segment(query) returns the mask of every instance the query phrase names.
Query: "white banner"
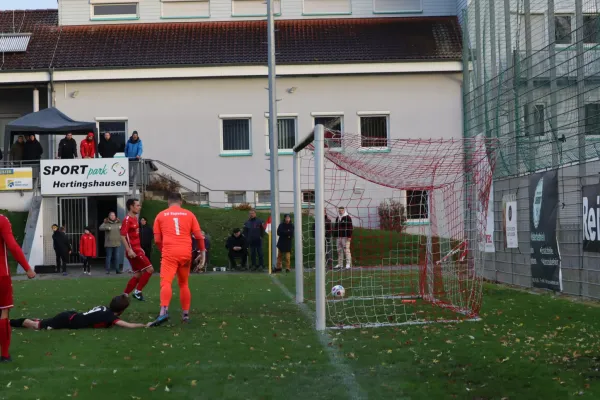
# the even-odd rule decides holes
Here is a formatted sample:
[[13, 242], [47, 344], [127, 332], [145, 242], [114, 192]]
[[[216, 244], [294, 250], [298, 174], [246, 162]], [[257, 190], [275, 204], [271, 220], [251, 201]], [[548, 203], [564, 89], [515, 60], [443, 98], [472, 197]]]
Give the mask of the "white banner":
[[519, 248], [518, 238], [517, 217], [517, 202], [513, 200], [514, 201], [508, 201], [505, 203], [504, 214], [505, 227], [506, 243], [506, 248]]
[[129, 164], [127, 159], [74, 159], [70, 160], [41, 160], [41, 195], [75, 195], [108, 194], [129, 193]]

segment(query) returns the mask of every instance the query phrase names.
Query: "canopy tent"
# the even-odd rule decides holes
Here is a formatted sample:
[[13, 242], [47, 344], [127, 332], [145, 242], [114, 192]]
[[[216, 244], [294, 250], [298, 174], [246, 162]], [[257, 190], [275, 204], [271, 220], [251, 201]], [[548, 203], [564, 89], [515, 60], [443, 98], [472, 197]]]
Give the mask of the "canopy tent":
[[86, 122], [76, 121], [70, 118], [57, 109], [53, 107], [28, 114], [12, 122], [5, 127], [4, 145], [5, 153], [8, 155], [15, 136], [32, 134], [41, 135], [46, 135], [65, 134], [70, 132], [74, 135], [84, 135], [89, 132], [93, 132], [97, 138], [97, 130], [95, 122]]

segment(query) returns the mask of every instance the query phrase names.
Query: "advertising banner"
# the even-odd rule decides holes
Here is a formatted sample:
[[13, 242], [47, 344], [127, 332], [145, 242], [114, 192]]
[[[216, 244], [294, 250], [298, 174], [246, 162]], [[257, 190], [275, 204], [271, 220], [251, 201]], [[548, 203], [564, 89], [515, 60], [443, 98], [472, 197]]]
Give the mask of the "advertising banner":
[[556, 233], [559, 200], [558, 195], [558, 170], [554, 170], [531, 175], [529, 179], [530, 223], [531, 263], [532, 285], [538, 288], [544, 288], [558, 291], [562, 290], [560, 269], [561, 262]]
[[8, 191], [31, 190], [33, 189], [33, 181], [32, 168], [0, 168], [0, 191]]
[[77, 195], [110, 194], [129, 193], [129, 165], [126, 159], [75, 159], [71, 160], [41, 160], [41, 195]]
[[503, 230], [504, 244], [505, 248], [519, 248], [518, 241], [517, 214], [517, 203], [515, 194], [503, 196]]
[[583, 204], [583, 250], [586, 252], [591, 252], [600, 253], [600, 220], [600, 184], [583, 186], [582, 190]]

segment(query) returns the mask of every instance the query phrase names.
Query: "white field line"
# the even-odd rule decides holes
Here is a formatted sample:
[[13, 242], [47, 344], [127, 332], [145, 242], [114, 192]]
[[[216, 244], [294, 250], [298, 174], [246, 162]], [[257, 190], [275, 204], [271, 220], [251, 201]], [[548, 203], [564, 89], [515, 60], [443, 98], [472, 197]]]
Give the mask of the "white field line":
[[[330, 363], [335, 369], [340, 380], [347, 392], [348, 398], [356, 400], [368, 399], [368, 395], [360, 386], [356, 380], [353, 372], [350, 366], [345, 362], [343, 354], [334, 346], [329, 346], [333, 339], [325, 332], [315, 331], [322, 346], [329, 358]], [[278, 278], [271, 276], [272, 280], [289, 299], [295, 304], [295, 296], [280, 282]], [[301, 303], [298, 306], [307, 319], [313, 323], [315, 320], [315, 314], [306, 305]]]

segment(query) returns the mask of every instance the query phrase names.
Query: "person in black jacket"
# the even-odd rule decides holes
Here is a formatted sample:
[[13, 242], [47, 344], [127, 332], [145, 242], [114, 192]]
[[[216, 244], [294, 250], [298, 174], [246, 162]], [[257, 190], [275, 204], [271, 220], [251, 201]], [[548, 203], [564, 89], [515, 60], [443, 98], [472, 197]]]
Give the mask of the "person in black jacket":
[[115, 140], [111, 139], [111, 135], [109, 132], [105, 132], [103, 138], [101, 138], [99, 143], [98, 150], [99, 155], [103, 158], [113, 158], [118, 151], [119, 153], [119, 146]]
[[344, 207], [339, 207], [339, 214], [336, 218], [335, 227], [334, 231], [337, 237], [337, 243], [338, 263], [335, 268], [339, 269], [343, 268], [344, 255], [346, 259], [346, 269], [351, 269], [351, 249], [350, 249], [353, 231], [353, 226], [352, 219], [346, 211]]
[[[262, 239], [265, 232], [265, 228], [262, 221], [256, 216], [256, 210], [250, 210], [249, 214], [249, 218], [244, 225], [243, 233], [247, 240], [251, 253], [252, 269], [255, 270], [259, 268], [264, 270], [264, 265], [263, 244]], [[258, 267], [256, 258], [258, 254]]]
[[59, 159], [73, 159], [77, 158], [77, 142], [73, 137], [72, 133], [67, 133], [65, 137], [60, 140], [58, 147], [58, 153], [57, 155]]
[[60, 272], [61, 266], [61, 260], [62, 262], [62, 269], [63, 275], [67, 275], [66, 269], [69, 258], [69, 256], [72, 252], [72, 248], [67, 236], [63, 228], [59, 228], [57, 224], [53, 224], [52, 227], [53, 233], [52, 237], [53, 241], [53, 247], [55, 252], [56, 258], [56, 267], [55, 272]]
[[228, 250], [228, 257], [232, 268], [237, 269], [235, 258], [241, 258], [241, 268], [246, 269], [247, 265], [248, 249], [247, 244], [247, 240], [239, 228], [235, 228], [232, 232], [232, 235], [228, 238], [225, 246]]
[[294, 235], [294, 225], [291, 221], [291, 216], [287, 213], [284, 217], [284, 221], [277, 227], [277, 236], [279, 236], [277, 244], [278, 251], [276, 269], [272, 272], [282, 272], [282, 267], [283, 259], [285, 259], [286, 273], [289, 273], [291, 268], [291, 257], [292, 243]]
[[154, 236], [152, 227], [148, 223], [147, 219], [144, 217], [140, 217], [140, 227], [139, 233], [141, 245], [142, 249], [147, 257], [150, 259], [151, 254], [152, 250], [152, 243]]
[[30, 134], [28, 139], [25, 143], [23, 153], [23, 161], [35, 161], [40, 160], [43, 153], [43, 149], [41, 145], [37, 140], [34, 134]]

